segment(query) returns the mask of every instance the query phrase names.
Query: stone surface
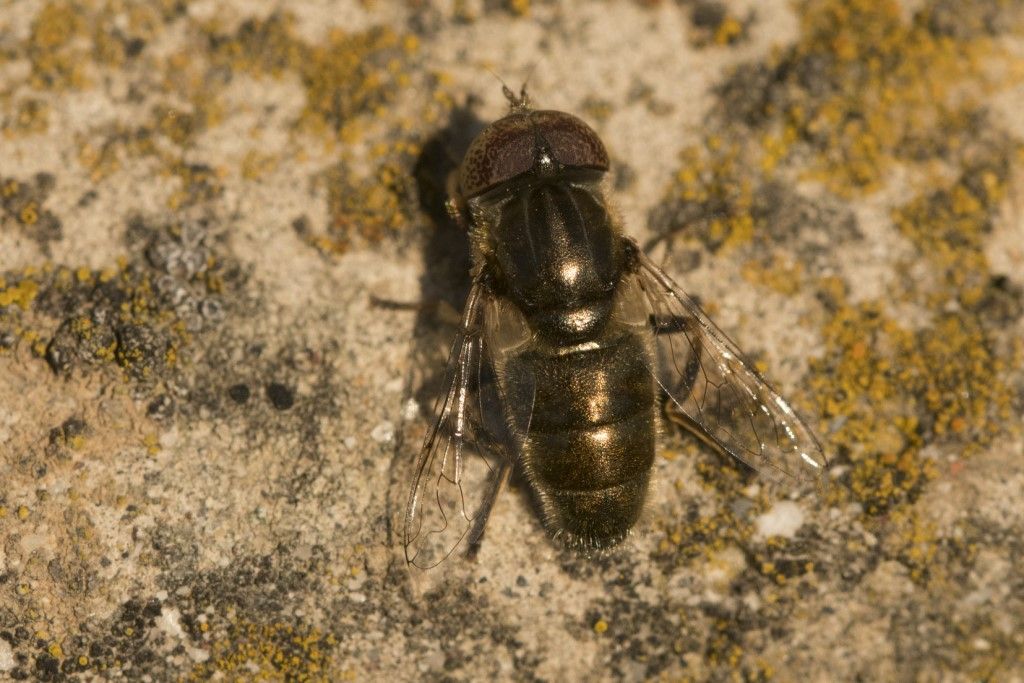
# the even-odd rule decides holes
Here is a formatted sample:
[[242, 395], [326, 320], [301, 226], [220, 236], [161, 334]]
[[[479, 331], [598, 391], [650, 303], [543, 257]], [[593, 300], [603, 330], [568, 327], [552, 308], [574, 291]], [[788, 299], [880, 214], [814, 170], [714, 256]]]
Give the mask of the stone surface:
[[[480, 0], [270, 3], [254, 1], [24, 2], [0, 10], [0, 678], [307, 680], [1024, 680], [1024, 344], [1022, 16], [1015, 2], [772, 2]], [[411, 471], [468, 285], [466, 241], [444, 215], [445, 179], [473, 135], [507, 108], [492, 71], [514, 85], [526, 77], [536, 104], [581, 115], [603, 137], [612, 159], [611, 189], [623, 224], [693, 294], [816, 428], [832, 461], [828, 494], [773, 489], [666, 423], [645, 518], [622, 549], [590, 559], [560, 549], [545, 536], [520, 481], [499, 501], [477, 560], [455, 557], [428, 573], [407, 570], [399, 537]]]

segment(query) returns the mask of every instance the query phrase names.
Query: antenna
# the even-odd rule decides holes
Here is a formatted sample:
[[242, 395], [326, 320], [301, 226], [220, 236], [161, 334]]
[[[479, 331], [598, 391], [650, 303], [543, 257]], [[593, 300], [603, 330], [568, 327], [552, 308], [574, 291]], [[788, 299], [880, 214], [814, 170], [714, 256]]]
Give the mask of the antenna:
[[531, 67], [527, 76], [522, 85], [518, 96], [494, 70], [489, 67], [485, 67], [501, 84], [503, 94], [508, 101], [510, 106], [510, 111], [514, 113], [529, 110], [530, 106], [530, 99], [527, 90], [527, 85], [536, 67], [536, 61]]

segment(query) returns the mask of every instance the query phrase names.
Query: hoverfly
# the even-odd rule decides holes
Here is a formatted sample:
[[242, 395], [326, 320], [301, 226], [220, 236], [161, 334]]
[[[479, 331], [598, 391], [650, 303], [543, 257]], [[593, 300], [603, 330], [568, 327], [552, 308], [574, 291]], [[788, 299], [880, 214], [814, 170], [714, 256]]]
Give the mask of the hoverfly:
[[547, 531], [564, 545], [584, 552], [612, 547], [627, 535], [642, 513], [655, 455], [660, 391], [668, 395], [682, 423], [711, 447], [732, 455], [774, 481], [823, 483], [828, 463], [814, 434], [695, 302], [641, 252], [635, 241], [624, 235], [604, 195], [609, 159], [602, 141], [584, 121], [565, 112], [531, 109], [524, 87], [517, 97], [505, 86], [511, 113], [486, 127], [469, 146], [448, 203], [449, 213], [468, 231], [472, 255], [472, 285], [451, 350], [435, 420], [416, 461], [405, 517], [404, 543], [407, 562], [420, 568], [434, 567], [466, 540], [471, 554], [478, 548], [494, 502], [514, 468], [523, 475]]

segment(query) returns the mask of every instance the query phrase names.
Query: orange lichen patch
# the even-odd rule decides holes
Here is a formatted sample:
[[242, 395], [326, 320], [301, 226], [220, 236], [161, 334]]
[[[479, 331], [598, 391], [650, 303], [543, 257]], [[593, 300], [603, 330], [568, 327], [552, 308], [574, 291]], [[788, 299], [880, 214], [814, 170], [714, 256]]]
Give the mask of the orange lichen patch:
[[0, 119], [0, 135], [7, 138], [44, 133], [48, 130], [51, 107], [46, 101], [36, 98], [30, 97], [16, 101], [9, 113]]
[[84, 0], [70, 2], [48, 2], [35, 17], [28, 38], [22, 47], [31, 65], [30, 85], [35, 89], [56, 91], [85, 88], [91, 84], [90, 71], [96, 67], [120, 68], [143, 48], [147, 40], [152, 39], [175, 11], [171, 3], [160, 2], [140, 3], [100, 3]]
[[78, 137], [78, 161], [88, 171], [92, 182], [98, 182], [121, 170], [126, 163], [134, 159], [152, 158], [158, 161], [161, 173], [179, 180], [180, 186], [168, 197], [168, 203], [172, 209], [203, 202], [219, 197], [223, 189], [222, 177], [226, 174], [223, 169], [215, 169], [200, 163], [188, 163], [182, 153], [208, 125], [208, 108], [193, 114], [169, 107], [159, 106], [154, 109], [152, 122], [138, 127], [115, 126], [99, 133], [99, 141], [92, 135]]
[[273, 171], [280, 164], [280, 159], [276, 156], [271, 154], [267, 154], [257, 149], [250, 149], [244, 156], [241, 161], [240, 170], [242, 177], [246, 180], [257, 181]]
[[661, 520], [658, 524], [661, 539], [654, 555], [663, 559], [670, 559], [674, 563], [685, 564], [694, 561], [704, 561], [733, 544], [743, 545], [751, 537], [752, 527], [749, 522], [736, 516], [730, 506], [721, 506], [714, 510], [702, 511], [696, 504], [691, 506], [682, 518]]
[[241, 622], [229, 625], [225, 634], [211, 643], [209, 660], [195, 666], [190, 675], [189, 680], [205, 680], [214, 675], [241, 676], [246, 680], [262, 681], [281, 680], [326, 681], [337, 680], [340, 674], [330, 657], [336, 641], [332, 635], [325, 635], [316, 628], [280, 623], [261, 624]]
[[355, 125], [358, 116], [381, 114], [394, 99], [399, 89], [409, 86], [408, 61], [416, 50], [415, 44], [402, 40], [402, 36], [386, 28], [376, 28], [362, 33], [348, 34], [340, 31], [332, 33], [326, 45], [315, 46], [310, 50], [302, 70], [302, 78], [306, 88], [307, 100], [301, 123], [315, 130], [324, 126], [336, 132], [344, 139], [349, 136], [348, 126]]
[[748, 29], [752, 21], [752, 15], [748, 15], [746, 19], [742, 19], [731, 13], [725, 3], [707, 2], [694, 3], [691, 15], [692, 29], [692, 42], [699, 47], [732, 45], [744, 40], [748, 34]]
[[0, 307], [12, 305], [17, 305], [23, 310], [28, 310], [30, 305], [37, 295], [39, 288], [37, 283], [30, 279], [22, 280], [6, 288], [3, 288], [3, 278], [0, 278]]
[[804, 270], [803, 266], [790, 255], [775, 251], [765, 258], [749, 260], [743, 264], [741, 274], [744, 279], [752, 284], [767, 287], [783, 295], [792, 296], [797, 294], [803, 286]]
[[527, 16], [530, 12], [530, 8], [531, 4], [530, 0], [506, 0], [506, 5], [510, 12], [518, 16]]
[[0, 177], [0, 212], [6, 215], [23, 228], [25, 233], [42, 244], [60, 238], [62, 231], [61, 221], [52, 212], [45, 208], [44, 203], [55, 183], [55, 178], [51, 174], [39, 173], [29, 182], [21, 182], [12, 178]]
[[943, 578], [935, 575], [936, 559], [940, 550], [940, 544], [943, 540], [938, 533], [936, 524], [930, 520], [923, 518], [914, 508], [895, 511], [888, 520], [888, 533], [884, 536], [885, 544], [884, 549], [887, 555], [895, 559], [908, 568], [911, 579], [917, 583], [923, 583], [929, 580], [937, 582]]
[[731, 44], [739, 40], [744, 35], [744, 24], [738, 18], [731, 16], [726, 16], [719, 24], [714, 33], [714, 42], [718, 45], [724, 45]]
[[415, 145], [404, 143], [381, 151], [390, 159], [378, 165], [374, 174], [366, 178], [355, 178], [347, 164], [337, 164], [323, 173], [319, 180], [326, 185], [328, 198], [328, 224], [324, 233], [303, 232], [300, 236], [308, 243], [325, 253], [340, 254], [355, 246], [377, 243], [397, 235], [412, 219], [410, 208], [415, 206], [415, 189], [410, 171], [417, 150]]
[[[996, 355], [977, 317], [940, 312], [928, 326], [912, 331], [886, 315], [880, 303], [847, 304], [842, 296], [836, 302], [836, 313], [823, 329], [826, 356], [811, 362], [811, 386], [820, 400], [821, 417], [833, 424], [827, 448], [846, 454], [852, 465], [849, 490], [869, 513], [879, 513], [904, 500], [915, 497], [926, 480], [935, 476], [934, 464], [920, 455], [924, 443], [955, 443], [966, 452], [989, 443], [1011, 423], [1013, 392], [1004, 379], [1008, 367], [1006, 360]], [[838, 487], [832, 494], [842, 497], [847, 493]]]
[[166, 157], [169, 164], [172, 157], [160, 142], [159, 138], [151, 127], [136, 127], [132, 128], [118, 125], [100, 133], [101, 141], [95, 143], [90, 136], [78, 136], [78, 161], [89, 173], [90, 178], [94, 183], [99, 182], [122, 168], [126, 159], [151, 156]]
[[767, 61], [741, 66], [720, 91], [720, 108], [705, 139], [682, 153], [680, 170], [669, 186], [663, 204], [664, 218], [653, 227], [659, 235], [696, 238], [710, 248], [743, 243], [765, 231], [754, 202], [775, 173], [814, 179], [841, 197], [880, 189], [886, 175], [898, 164], [925, 173], [933, 162], [967, 163], [961, 158], [989, 125], [979, 113], [979, 104], [994, 90], [1012, 85], [1021, 70], [995, 68], [993, 64], [1013, 64], [995, 45], [996, 25], [1020, 25], [1019, 14], [1007, 5], [965, 8], [963, 16], [952, 17], [943, 2], [928, 2], [909, 18], [895, 0], [830, 0], [798, 3], [802, 32], [794, 45], [778, 51]]
[[697, 238], [713, 250], [726, 246], [733, 246], [750, 242], [757, 228], [752, 211], [758, 179], [752, 175], [749, 151], [737, 144], [726, 144], [719, 137], [711, 136], [701, 144], [685, 148], [680, 154], [681, 166], [669, 189], [666, 199], [671, 216], [669, 224], [662, 227], [662, 231]]
[[217, 198], [224, 192], [223, 178], [228, 172], [224, 169], [215, 169], [203, 164], [191, 164], [183, 161], [179, 161], [170, 165], [169, 172], [179, 179], [181, 184], [179, 189], [168, 198], [168, 206], [173, 209], [180, 209], [185, 206], [201, 204]]
[[44, 6], [33, 22], [27, 48], [28, 55], [32, 65], [32, 84], [34, 88], [60, 90], [70, 88], [80, 88], [88, 84], [84, 68], [87, 64], [85, 43], [88, 37], [88, 25], [81, 7], [69, 2], [50, 2]]
[[[302, 232], [303, 239], [325, 253], [342, 253], [355, 244], [372, 244], [393, 236], [406, 224], [416, 207], [411, 168], [419, 149], [407, 140], [415, 137], [413, 130], [427, 122], [428, 116], [417, 122], [402, 118], [391, 110], [401, 92], [410, 84], [412, 59], [420, 47], [417, 38], [381, 26], [360, 32], [332, 31], [322, 43], [309, 43], [296, 34], [293, 16], [280, 12], [262, 20], [248, 20], [233, 34], [224, 34], [211, 24], [205, 27], [211, 63], [259, 77], [296, 78], [303, 84], [306, 100], [295, 125], [297, 131], [327, 138], [329, 142], [357, 142], [383, 121], [389, 130], [401, 130], [404, 141], [382, 143], [370, 153], [368, 173], [353, 173], [352, 166], [359, 166], [346, 159], [322, 172], [318, 180], [326, 185], [328, 200], [328, 222], [324, 232]], [[284, 159], [252, 151], [243, 158], [240, 171], [246, 180], [256, 180]], [[435, 99], [430, 99], [429, 108], [441, 104]]]
[[211, 62], [256, 76], [283, 77], [287, 75], [297, 75], [306, 89], [306, 102], [298, 123], [304, 130], [352, 139], [363, 117], [381, 114], [394, 100], [398, 92], [410, 83], [408, 69], [411, 58], [419, 47], [415, 38], [397, 33], [388, 28], [378, 27], [355, 33], [334, 29], [323, 44], [311, 44], [301, 39], [294, 30], [294, 18], [288, 13], [277, 13], [264, 20], [247, 20], [233, 36], [221, 36], [213, 25], [205, 28], [209, 37]]
[[[705, 655], [706, 661], [713, 666], [724, 666], [734, 671], [740, 670], [745, 654], [742, 645], [736, 640], [733, 627], [728, 620], [719, 619], [714, 622], [714, 631], [709, 635]], [[741, 680], [760, 680], [757, 678], [744, 676]]]
[[263, 20], [251, 19], [244, 21], [233, 36], [223, 35], [215, 24], [204, 26], [210, 48], [209, 56], [213, 64], [257, 76], [282, 77], [286, 74], [300, 69], [308, 47], [295, 33], [295, 20], [293, 15], [286, 12], [273, 14]]
[[984, 66], [999, 55], [981, 25], [971, 27], [972, 12], [966, 12], [954, 35], [949, 30], [940, 3], [928, 3], [908, 20], [896, 0], [832, 0], [800, 3], [801, 36], [794, 46], [780, 53], [766, 68], [775, 80], [757, 108], [745, 112], [746, 117], [767, 128], [773, 157], [785, 156], [799, 140], [818, 150], [817, 159], [808, 174], [840, 193], [877, 189], [883, 176], [894, 163], [919, 161], [923, 155], [938, 153], [920, 143], [933, 131], [965, 118], [962, 110], [998, 84]]
[[197, 134], [206, 128], [209, 122], [205, 120], [204, 111], [190, 112], [174, 107], [163, 105], [154, 108], [153, 115], [155, 122], [155, 131], [166, 137], [173, 144], [184, 147], [193, 143]]
[[933, 295], [935, 305], [941, 305], [954, 296], [967, 310], [974, 309], [982, 300], [991, 275], [984, 252], [984, 239], [991, 231], [1001, 203], [1007, 195], [1012, 164], [1021, 146], [1010, 141], [999, 141], [985, 146], [966, 163], [959, 177], [951, 184], [936, 184], [934, 189], [922, 194], [893, 212], [894, 224], [908, 238], [933, 265], [942, 278]]

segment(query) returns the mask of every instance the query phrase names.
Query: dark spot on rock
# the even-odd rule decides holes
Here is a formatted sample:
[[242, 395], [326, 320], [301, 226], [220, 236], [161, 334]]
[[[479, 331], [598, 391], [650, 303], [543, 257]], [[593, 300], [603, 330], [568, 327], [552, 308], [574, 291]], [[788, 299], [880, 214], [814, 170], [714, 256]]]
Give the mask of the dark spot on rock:
[[42, 654], [37, 656], [35, 666], [38, 674], [41, 680], [55, 680], [59, 675], [59, 660], [48, 654]]
[[80, 209], [88, 206], [94, 201], [98, 198], [98, 192], [94, 190], [88, 190], [78, 199], [77, 205]]
[[77, 345], [73, 335], [70, 330], [69, 324], [65, 323], [57, 331], [47, 346], [45, 353], [45, 358], [52, 371], [56, 374], [63, 374], [69, 371], [76, 356]]
[[161, 394], [153, 399], [146, 408], [146, 415], [155, 420], [165, 420], [174, 414], [174, 399], [166, 394]]
[[62, 443], [65, 444], [71, 440], [84, 434], [87, 428], [87, 423], [83, 420], [75, 417], [71, 417], [64, 421], [61, 425], [50, 430], [49, 435], [49, 443], [54, 444]]
[[153, 619], [159, 616], [162, 610], [161, 601], [156, 598], [150, 598], [143, 607], [142, 614], [149, 619]]
[[984, 293], [976, 308], [985, 319], [998, 326], [1005, 327], [1011, 325], [1024, 314], [1024, 287], [1014, 283], [1006, 275], [998, 274], [991, 277], [985, 288]]
[[711, 2], [706, 1], [699, 2], [694, 6], [692, 14], [692, 20], [694, 25], [701, 28], [717, 29], [726, 18], [727, 12], [725, 5], [719, 2]]
[[140, 38], [131, 38], [125, 44], [125, 55], [129, 58], [133, 58], [139, 55], [145, 47], [146, 41]]
[[[237, 384], [228, 388], [227, 392], [229, 397], [236, 403], [240, 405], [246, 403], [251, 396], [251, 392], [249, 388], [246, 384]], [[268, 386], [268, 396], [270, 391]]]
[[40, 172], [35, 175], [34, 179], [37, 191], [44, 196], [49, 194], [56, 185], [56, 178], [52, 173], [44, 172]]
[[279, 410], [286, 410], [292, 407], [294, 403], [294, 394], [292, 390], [286, 386], [280, 383], [269, 383], [266, 388], [266, 393], [273, 406]]

